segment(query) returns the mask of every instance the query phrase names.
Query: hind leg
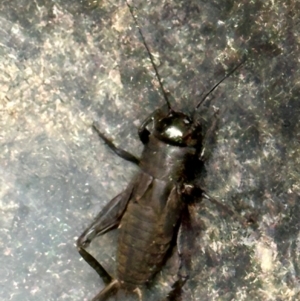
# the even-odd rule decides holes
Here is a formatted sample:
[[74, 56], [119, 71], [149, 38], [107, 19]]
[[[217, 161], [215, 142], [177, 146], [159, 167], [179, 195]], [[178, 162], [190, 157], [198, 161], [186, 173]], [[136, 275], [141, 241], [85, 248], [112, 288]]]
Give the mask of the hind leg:
[[182, 301], [182, 289], [184, 285], [188, 279], [188, 277], [186, 277], [178, 275], [179, 279], [173, 284], [172, 289], [172, 290], [164, 300], [161, 301]]
[[132, 188], [130, 185], [126, 190], [111, 200], [96, 217], [92, 224], [81, 234], [77, 241], [77, 247], [78, 251], [85, 260], [99, 275], [103, 279], [105, 283], [110, 283], [111, 278], [106, 272], [97, 260], [85, 250], [95, 237], [99, 236], [118, 226], [122, 216], [123, 216], [131, 194]]
[[132, 191], [132, 185], [129, 185], [126, 190], [111, 200], [102, 210], [96, 217], [92, 224], [81, 234], [77, 241], [77, 247], [78, 251], [84, 260], [94, 269], [104, 282], [108, 286], [96, 296], [93, 300], [105, 300], [105, 295], [113, 293], [118, 287], [117, 283], [115, 281], [104, 268], [86, 249], [93, 240], [94, 238], [103, 234], [118, 226], [123, 215], [125, 211], [131, 195]]
[[110, 296], [115, 295], [118, 290], [120, 286], [120, 283], [117, 281], [119, 280], [113, 280], [101, 291], [90, 301], [103, 301], [107, 300]]
[[[183, 292], [183, 288], [189, 278], [188, 273], [192, 272], [191, 271], [191, 265], [192, 255], [190, 251], [194, 249], [194, 244], [196, 233], [194, 233], [196, 230], [191, 223], [191, 219], [189, 209], [186, 205], [184, 209], [183, 208], [181, 219], [176, 238], [174, 240], [172, 250], [168, 259], [163, 269], [163, 278], [160, 282], [164, 283], [164, 287], [160, 293], [160, 297], [155, 299], [162, 301], [184, 301], [182, 294]], [[166, 295], [166, 289], [168, 290]]]

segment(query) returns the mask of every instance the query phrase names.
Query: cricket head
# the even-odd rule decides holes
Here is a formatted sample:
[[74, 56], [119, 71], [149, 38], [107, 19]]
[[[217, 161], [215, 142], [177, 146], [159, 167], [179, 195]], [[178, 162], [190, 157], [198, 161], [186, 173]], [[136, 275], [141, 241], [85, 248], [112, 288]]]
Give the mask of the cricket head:
[[154, 130], [153, 135], [160, 140], [168, 144], [181, 146], [184, 147], [194, 147], [202, 143], [202, 131], [201, 124], [197, 122], [194, 122], [192, 118], [188, 115], [181, 112], [177, 112], [170, 109], [166, 114], [160, 113], [154, 119]]

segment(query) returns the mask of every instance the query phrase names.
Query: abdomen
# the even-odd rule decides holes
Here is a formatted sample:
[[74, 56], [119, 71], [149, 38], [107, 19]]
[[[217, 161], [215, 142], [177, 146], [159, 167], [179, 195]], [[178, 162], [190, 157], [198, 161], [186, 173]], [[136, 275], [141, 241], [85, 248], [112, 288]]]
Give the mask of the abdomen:
[[137, 203], [130, 202], [121, 222], [121, 226], [119, 234], [118, 257], [118, 280], [125, 283], [123, 284], [128, 287], [140, 285], [145, 283], [153, 277], [153, 275], [161, 269], [172, 239], [172, 235], [165, 236], [161, 227], [161, 216], [155, 212], [155, 210], [149, 206], [143, 206]]

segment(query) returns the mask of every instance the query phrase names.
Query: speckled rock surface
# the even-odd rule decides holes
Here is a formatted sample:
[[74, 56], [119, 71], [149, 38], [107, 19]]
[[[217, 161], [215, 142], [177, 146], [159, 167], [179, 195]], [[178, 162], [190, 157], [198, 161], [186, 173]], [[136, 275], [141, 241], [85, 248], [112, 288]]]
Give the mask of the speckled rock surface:
[[[124, 1], [89, 1], [5, 0], [0, 2], [0, 171], [1, 175], [0, 188], [0, 300], [25, 301], [89, 300], [103, 288], [103, 283], [77, 253], [75, 245], [76, 239], [100, 209], [114, 196], [124, 188], [135, 171], [135, 167], [112, 154], [90, 129], [93, 120], [121, 146], [137, 155], [141, 149], [136, 129], [148, 114], [163, 103], [154, 74], [127, 7]], [[174, 109], [191, 110], [201, 98], [201, 94], [212, 86], [246, 55], [247, 61], [237, 72], [218, 87], [211, 100], [204, 105], [208, 114], [202, 117], [209, 123], [215, 107], [219, 109], [219, 129], [214, 142], [207, 146], [210, 156], [206, 164], [206, 175], [198, 180], [213, 197], [222, 201], [244, 217], [252, 216], [258, 225], [244, 228], [239, 222], [208, 201], [204, 201], [191, 208], [193, 215], [192, 226], [199, 231], [183, 233], [183, 243], [192, 240], [194, 246], [190, 251], [189, 279], [183, 289], [183, 300], [219, 301], [246, 300], [299, 300], [300, 247], [299, 224], [300, 165], [299, 160], [300, 66], [299, 55], [300, 9], [298, 1], [143, 1], [135, 0], [136, 14], [147, 41], [155, 57], [166, 88], [172, 95]], [[116, 235], [112, 233], [94, 243], [91, 249], [113, 274]], [[144, 300], [158, 300], [158, 291], [171, 276], [157, 278], [153, 288], [144, 294]]]

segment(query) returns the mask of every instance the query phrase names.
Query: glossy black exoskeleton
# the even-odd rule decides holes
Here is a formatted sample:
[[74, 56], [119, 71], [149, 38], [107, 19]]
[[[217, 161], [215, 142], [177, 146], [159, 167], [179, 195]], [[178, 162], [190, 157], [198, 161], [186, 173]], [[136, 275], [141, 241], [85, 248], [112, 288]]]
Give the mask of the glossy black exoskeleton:
[[[138, 165], [140, 170], [125, 190], [110, 201], [97, 216], [94, 221], [83, 233], [77, 241], [77, 248], [82, 257], [92, 266], [105, 282], [106, 287], [96, 296], [91, 300], [96, 301], [105, 300], [120, 288], [129, 291], [137, 291], [139, 287], [151, 280], [164, 264], [169, 253], [170, 248], [174, 246], [181, 222], [182, 213], [196, 190], [192, 185], [194, 178], [194, 166], [198, 166], [203, 148], [203, 140], [201, 124], [195, 118], [195, 112], [192, 117], [181, 112], [177, 112], [172, 109], [153, 60], [142, 33], [139, 28], [140, 33], [161, 87], [166, 103], [164, 107], [155, 111], [147, 117], [138, 130], [140, 139], [144, 146], [141, 157], [137, 158], [128, 152], [118, 148], [94, 126], [99, 135], [112, 150], [121, 157]], [[113, 278], [92, 255], [85, 250], [95, 237], [103, 234], [119, 226], [119, 235], [117, 251], [117, 275]], [[240, 65], [230, 72], [207, 93], [196, 107], [195, 111], [210, 93], [227, 77], [239, 67]], [[178, 284], [182, 285], [186, 280], [178, 275]], [[131, 6], [127, 3], [129, 9], [137, 25]], [[178, 250], [173, 256], [180, 255]]]

